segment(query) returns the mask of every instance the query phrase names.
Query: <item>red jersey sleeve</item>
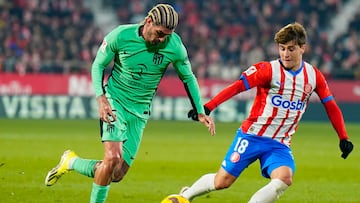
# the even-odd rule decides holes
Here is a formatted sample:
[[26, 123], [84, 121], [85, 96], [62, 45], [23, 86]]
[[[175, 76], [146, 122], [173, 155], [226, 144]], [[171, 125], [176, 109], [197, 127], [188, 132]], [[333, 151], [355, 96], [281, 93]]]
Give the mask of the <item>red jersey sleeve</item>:
[[315, 91], [318, 95], [322, 103], [326, 103], [328, 101], [333, 99], [332, 95], [326, 81], [324, 76], [318, 69], [314, 67], [316, 74], [316, 87]]
[[261, 86], [267, 86], [270, 84], [272, 76], [271, 65], [269, 62], [260, 62], [251, 66], [245, 71], [242, 74], [240, 79], [244, 80], [244, 82], [246, 85], [246, 89], [250, 89], [254, 87]]
[[211, 111], [213, 110], [222, 103], [226, 101], [239, 93], [260, 85], [269, 84], [269, 83], [271, 79], [271, 67], [270, 63], [266, 62], [261, 62], [251, 66], [245, 71], [241, 74], [240, 79], [234, 82], [225, 88], [221, 91], [213, 98], [208, 102], [204, 105]]
[[324, 76], [323, 75], [319, 70], [315, 68], [316, 74], [316, 87], [315, 91], [319, 96], [324, 106], [329, 119], [331, 122], [340, 140], [344, 139], [348, 139], [348, 136], [346, 131], [345, 124], [341, 110], [335, 101], [331, 93]]

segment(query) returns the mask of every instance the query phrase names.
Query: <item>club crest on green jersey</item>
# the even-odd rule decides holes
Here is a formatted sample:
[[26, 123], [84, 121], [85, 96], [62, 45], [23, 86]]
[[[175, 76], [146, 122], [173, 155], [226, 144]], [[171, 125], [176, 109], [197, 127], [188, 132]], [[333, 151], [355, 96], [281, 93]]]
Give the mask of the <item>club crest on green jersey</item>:
[[164, 55], [157, 52], [155, 52], [153, 58], [153, 63], [157, 65], [161, 64], [163, 61]]

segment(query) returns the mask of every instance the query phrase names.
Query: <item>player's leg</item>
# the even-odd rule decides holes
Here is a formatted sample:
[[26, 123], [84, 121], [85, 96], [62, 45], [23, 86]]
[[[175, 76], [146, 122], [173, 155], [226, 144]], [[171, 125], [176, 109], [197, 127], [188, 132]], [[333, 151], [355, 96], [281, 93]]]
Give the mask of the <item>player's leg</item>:
[[[235, 182], [237, 178], [245, 168], [256, 160], [256, 158], [261, 150], [255, 151], [256, 148], [249, 148], [247, 147], [251, 141], [251, 137], [250, 139], [239, 130], [238, 131], [222, 163], [221, 167], [216, 174], [207, 174], [198, 179], [191, 187], [187, 187], [183, 188], [179, 194], [190, 200], [194, 199], [196, 197], [207, 193], [212, 191], [217, 190], [225, 189], [229, 187]], [[251, 143], [255, 146], [256, 146], [256, 143]]]
[[125, 112], [122, 114], [126, 117], [127, 125], [126, 124], [127, 129], [125, 133], [127, 138], [122, 147], [122, 162], [115, 168], [112, 179], [112, 182], [118, 182], [122, 180], [126, 174], [128, 170], [133, 163], [135, 159], [139, 149], [142, 138], [143, 132], [147, 123], [147, 119], [141, 118], [138, 117], [131, 113], [127, 113]]
[[107, 198], [108, 192], [110, 188], [110, 184], [112, 180], [113, 172], [114, 174], [115, 169], [123, 163], [122, 154], [122, 142], [106, 141], [104, 143], [104, 158], [103, 160], [96, 169], [92, 189], [90, 201], [92, 203], [100, 203], [104, 202]]
[[[253, 195], [249, 201], [249, 203], [255, 203], [259, 202], [266, 203], [271, 203], [275, 202], [290, 185], [292, 181], [284, 181], [284, 180], [289, 180], [289, 178], [275, 178], [271, 178], [271, 181], [266, 185], [259, 190]], [[291, 169], [285, 166], [283, 166], [278, 168], [276, 173], [279, 173], [280, 177], [292, 176], [291, 175]]]
[[211, 192], [211, 191], [224, 189], [229, 187], [234, 183], [237, 178], [227, 172], [222, 168], [220, 168], [218, 172], [216, 173], [217, 174], [213, 173], [206, 174], [201, 177], [195, 182], [193, 184], [191, 187], [184, 187], [180, 193], [182, 196], [191, 201], [192, 200], [196, 197]]
[[70, 150], [66, 150], [61, 157], [60, 161], [57, 166], [56, 166], [47, 173], [45, 180], [45, 185], [50, 186], [54, 185], [59, 179], [63, 175], [66, 173], [67, 173], [72, 170], [71, 166], [74, 160], [78, 157], [75, 152]]
[[55, 184], [62, 176], [63, 175], [71, 171], [75, 171], [81, 174], [92, 178], [94, 177], [96, 168], [99, 166], [102, 161], [98, 160], [85, 159], [78, 156], [74, 151], [70, 150], [66, 150], [63, 154], [60, 161], [58, 165], [54, 167], [51, 171], [49, 171], [45, 179], [45, 183], [47, 186], [51, 186]]
[[96, 166], [90, 199], [90, 203], [99, 203], [104, 202], [107, 198], [108, 193], [112, 179], [113, 174], [116, 168], [118, 168], [123, 162], [123, 142], [127, 140], [127, 129], [126, 118], [124, 115], [124, 111], [120, 105], [109, 98], [109, 101], [116, 116], [117, 120], [113, 122], [109, 123], [104, 122], [100, 120], [100, 131], [101, 139], [103, 143], [104, 151], [104, 157], [101, 163]]
[[130, 167], [126, 162], [123, 158], [121, 162], [119, 166], [118, 164], [115, 169], [111, 180], [113, 181], [111, 182], [119, 182], [124, 178], [128, 171]]
[[[59, 164], [49, 171], [45, 179], [45, 183], [47, 186], [51, 186], [55, 184], [63, 175], [73, 170], [81, 174], [85, 175], [89, 177], [94, 177], [96, 168], [102, 163], [98, 160], [84, 159], [79, 157], [74, 151], [70, 150], [66, 150], [63, 154], [59, 163]], [[100, 120], [100, 134], [102, 138], [105, 137], [104, 139], [109, 140], [116, 139], [117, 141], [121, 141], [121, 139], [126, 139], [122, 135], [117, 137], [116, 132], [123, 132], [117, 129], [123, 129], [121, 122], [118, 122], [109, 124], [105, 123]]]
[[273, 144], [280, 146], [276, 148], [269, 148], [269, 152], [263, 157], [260, 160], [262, 168], [263, 176], [269, 178], [270, 176], [271, 181], [266, 185], [259, 190], [253, 195], [249, 201], [249, 203], [254, 203], [259, 202], [270, 203], [275, 202], [286, 189], [292, 184], [292, 180], [293, 174], [295, 170], [295, 165], [293, 157], [292, 157], [290, 148], [287, 147], [279, 143], [275, 143]]
[[[103, 124], [103, 129], [108, 129], [103, 132], [102, 139], [104, 142], [104, 152], [105, 150], [104, 158], [100, 165], [96, 168], [92, 192], [91, 193], [91, 203], [100, 203], [105, 201], [110, 187], [110, 182], [117, 182], [121, 181], [128, 171], [134, 160], [139, 148], [142, 137], [143, 131], [147, 122], [147, 119], [140, 118], [129, 112], [124, 110], [116, 112], [117, 120], [114, 124], [113, 129], [109, 130], [108, 124]], [[122, 109], [119, 105], [116, 109]], [[112, 141], [105, 141], [110, 140]]]

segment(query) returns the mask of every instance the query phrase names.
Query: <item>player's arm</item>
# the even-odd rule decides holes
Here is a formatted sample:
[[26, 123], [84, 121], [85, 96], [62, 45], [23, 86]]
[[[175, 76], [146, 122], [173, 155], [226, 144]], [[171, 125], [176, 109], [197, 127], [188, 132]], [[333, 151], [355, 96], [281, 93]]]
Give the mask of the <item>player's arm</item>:
[[98, 112], [100, 119], [108, 123], [116, 120], [116, 118], [112, 111], [112, 109], [105, 95], [105, 91], [103, 87], [104, 74], [104, 70], [114, 57], [116, 51], [115, 46], [116, 48], [116, 41], [115, 32], [110, 32], [104, 39], [102, 43], [97, 52], [97, 54], [92, 65], [91, 71], [92, 83], [95, 93], [96, 98], [98, 105]]
[[[223, 103], [239, 93], [250, 89], [257, 86], [263, 86], [268, 85], [271, 79], [271, 65], [267, 62], [260, 62], [255, 64], [242, 73], [239, 79], [234, 82], [226, 87], [221, 91], [214, 97], [204, 105], [204, 109], [207, 116], [216, 108]], [[193, 108], [188, 113], [188, 117], [194, 120], [198, 120], [197, 115]]]
[[342, 152], [341, 156], [345, 159], [348, 155], [353, 149], [353, 145], [349, 140], [349, 139], [345, 126], [345, 124], [342, 112], [331, 94], [331, 93], [323, 75], [318, 69], [314, 69], [316, 70], [316, 74], [317, 86], [315, 90], [316, 93], [318, 94], [325, 109], [328, 117], [340, 140], [340, 142], [339, 146]]
[[112, 60], [115, 54], [116, 50], [116, 38], [112, 35], [115, 35], [111, 32], [104, 38], [102, 43], [98, 50], [91, 69], [92, 82], [94, 89], [96, 97], [97, 97], [104, 94], [105, 92], [103, 88], [104, 72], [104, 71], [107, 66]]
[[173, 62], [174, 67], [179, 77], [183, 83], [191, 104], [193, 108], [197, 112], [196, 115], [198, 119], [197, 120], [203, 123], [208, 129], [213, 136], [215, 133], [215, 126], [214, 122], [212, 118], [205, 114], [201, 97], [200, 90], [197, 80], [193, 72], [192, 71], [190, 62], [188, 58], [186, 50], [184, 46], [181, 46], [181, 48], [180, 52], [178, 56], [180, 56], [179, 59]]
[[236, 81], [229, 85], [221, 91], [214, 97], [204, 105], [204, 107], [206, 110], [206, 111], [210, 113], [212, 111], [221, 104], [228, 100], [239, 93], [246, 90], [247, 89], [244, 80], [246, 78], [241, 77], [240, 79]]
[[184, 46], [181, 46], [178, 52], [178, 57], [173, 63], [174, 68], [183, 84], [192, 106], [199, 114], [203, 114], [205, 113], [203, 107], [202, 101], [200, 93], [200, 89], [196, 78], [191, 68], [191, 64], [188, 58], [186, 50]]
[[[203, 107], [206, 115], [208, 115], [218, 106], [224, 102], [228, 100], [238, 93], [246, 90], [246, 86], [244, 80], [242, 80], [246, 78], [241, 78], [228, 86], [220, 92], [213, 98], [204, 105]], [[188, 113], [188, 118], [190, 118], [195, 121], [199, 120], [197, 111], [193, 107]]]
[[255, 64], [242, 73], [239, 79], [228, 86], [221, 91], [214, 97], [204, 105], [206, 110], [210, 112], [212, 111], [220, 105], [234, 96], [242, 92], [250, 89], [257, 86], [265, 85], [270, 82], [271, 76], [271, 67], [269, 63], [265, 62], [260, 62]]

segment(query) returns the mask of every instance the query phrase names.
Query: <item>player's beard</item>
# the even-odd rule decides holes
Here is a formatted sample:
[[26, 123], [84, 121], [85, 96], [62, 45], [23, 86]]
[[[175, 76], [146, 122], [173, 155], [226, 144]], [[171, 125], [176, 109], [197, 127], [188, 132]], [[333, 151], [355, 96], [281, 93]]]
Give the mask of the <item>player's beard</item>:
[[153, 45], [158, 45], [160, 42], [160, 40], [154, 39], [156, 40], [152, 40], [151, 43]]

